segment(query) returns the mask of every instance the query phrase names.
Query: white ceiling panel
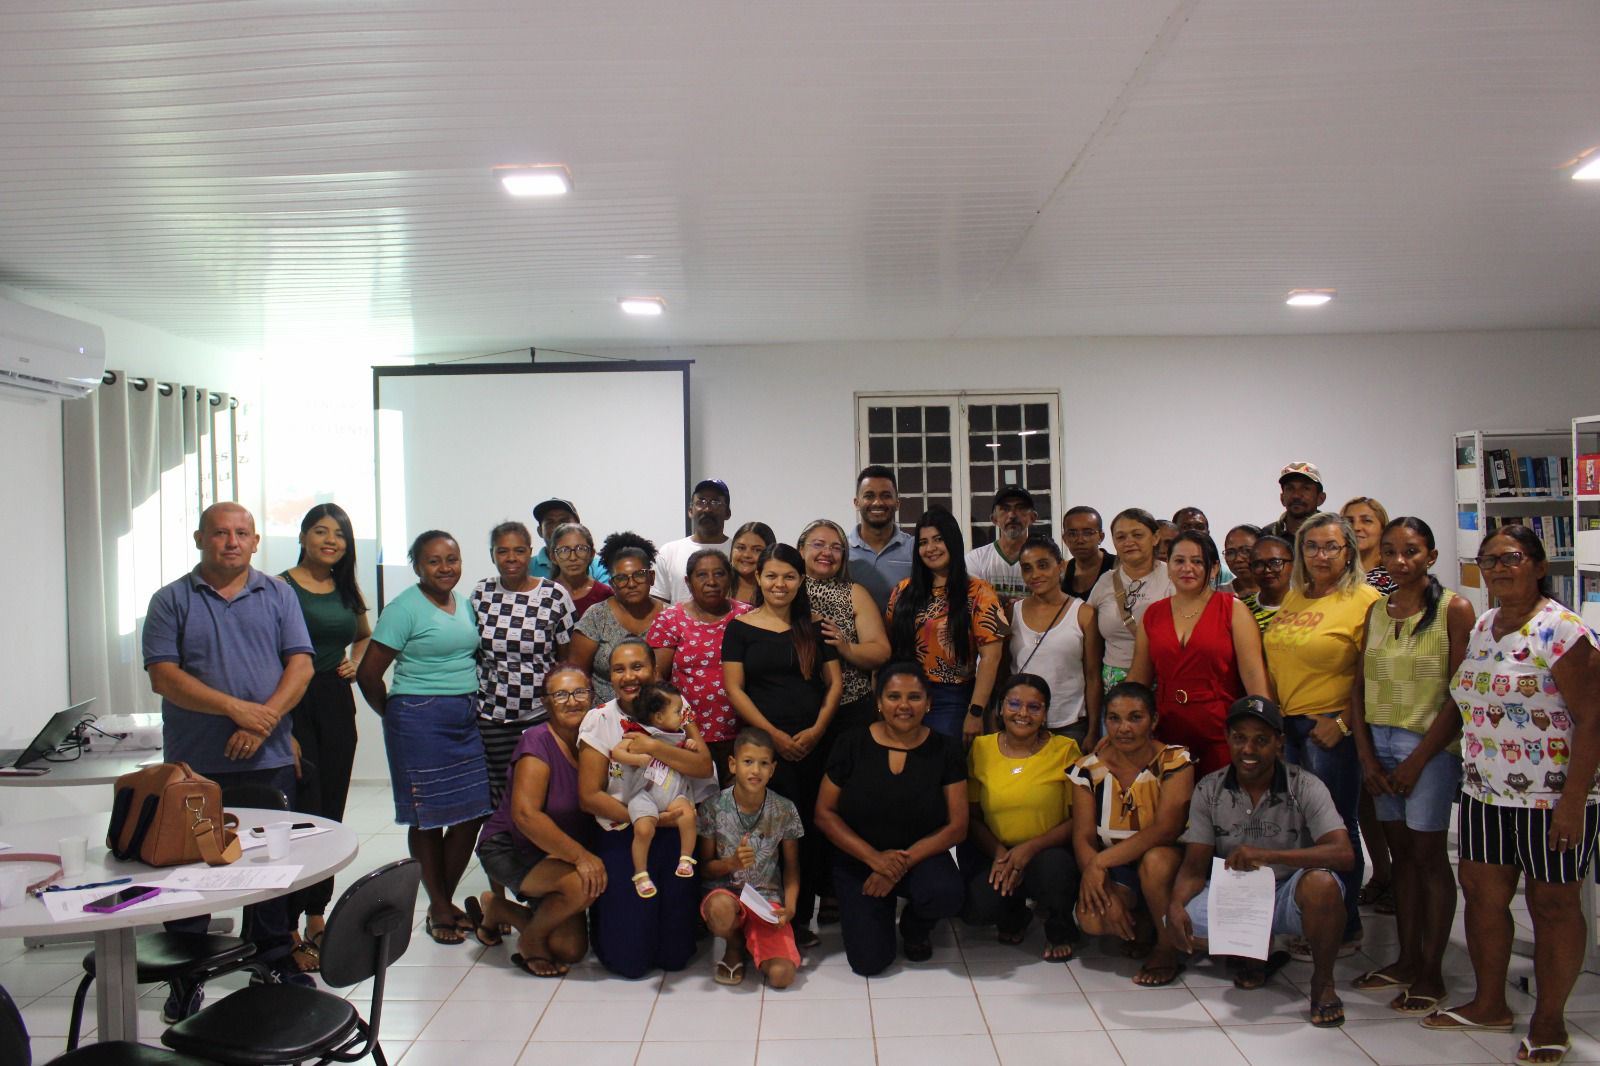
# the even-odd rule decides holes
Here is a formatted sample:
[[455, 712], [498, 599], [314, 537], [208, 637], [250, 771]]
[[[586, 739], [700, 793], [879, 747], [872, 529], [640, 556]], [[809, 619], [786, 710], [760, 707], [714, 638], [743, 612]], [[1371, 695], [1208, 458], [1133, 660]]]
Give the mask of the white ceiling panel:
[[[346, 348], [360, 358], [512, 349], [884, 338], [1600, 326], [1600, 188], [1569, 182], [1556, 164], [1600, 140], [1600, 4], [1357, 1], [1315, 6], [1199, 0], [1040, 2], [595, 3], [274, 1], [124, 3], [0, 0], [0, 281], [220, 345], [242, 349]], [[512, 201], [499, 192], [489, 168], [504, 162], [567, 162], [577, 188], [562, 200]], [[1294, 285], [1338, 287], [1340, 299], [1316, 316], [1288, 312], [1281, 296]], [[662, 295], [669, 314], [649, 322], [624, 319], [617, 296]]]

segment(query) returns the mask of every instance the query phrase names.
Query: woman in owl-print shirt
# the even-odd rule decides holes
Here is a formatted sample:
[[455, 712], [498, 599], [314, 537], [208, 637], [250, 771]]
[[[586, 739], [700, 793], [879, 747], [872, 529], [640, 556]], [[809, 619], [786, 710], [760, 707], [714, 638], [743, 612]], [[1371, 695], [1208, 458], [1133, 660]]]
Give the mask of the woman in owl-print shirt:
[[1563, 1009], [1584, 960], [1586, 940], [1581, 892], [1600, 831], [1600, 797], [1593, 784], [1600, 757], [1600, 661], [1593, 634], [1579, 617], [1549, 598], [1545, 590], [1546, 559], [1541, 540], [1524, 526], [1511, 524], [1483, 540], [1477, 561], [1488, 592], [1499, 601], [1474, 624], [1464, 660], [1452, 679], [1452, 692], [1463, 717], [1463, 784], [1458, 823], [1461, 886], [1466, 903], [1467, 937], [1477, 967], [1478, 985], [1472, 1001], [1431, 1014], [1422, 1024], [1430, 1029], [1510, 1029], [1513, 1015], [1504, 995], [1513, 928], [1509, 909], [1519, 876], [1526, 875], [1527, 902], [1533, 925], [1538, 999], [1517, 1061], [1533, 1063], [1558, 1062], [1569, 1043]]

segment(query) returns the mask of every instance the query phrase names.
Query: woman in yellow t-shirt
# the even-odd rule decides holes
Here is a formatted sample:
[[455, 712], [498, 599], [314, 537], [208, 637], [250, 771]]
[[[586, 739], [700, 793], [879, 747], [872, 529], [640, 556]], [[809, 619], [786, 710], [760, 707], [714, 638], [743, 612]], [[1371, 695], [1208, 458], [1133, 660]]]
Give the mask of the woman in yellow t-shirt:
[[[1328, 789], [1353, 841], [1360, 839], [1356, 820], [1363, 776], [1349, 721], [1361, 713], [1363, 696], [1355, 685], [1370, 607], [1382, 596], [1366, 582], [1355, 534], [1349, 523], [1334, 513], [1320, 512], [1307, 519], [1297, 532], [1291, 589], [1262, 637], [1268, 669], [1285, 721], [1285, 759], [1312, 772]], [[1354, 868], [1338, 873], [1344, 888], [1347, 917], [1344, 942], [1359, 943], [1362, 932], [1358, 905], [1364, 862], [1358, 846]]]
[[1034, 674], [1012, 675], [1003, 688], [1000, 731], [976, 737], [969, 751], [968, 795], [971, 808], [965, 876], [968, 886], [966, 920], [973, 924], [996, 924], [1001, 943], [1020, 944], [1032, 913], [1026, 905], [1031, 898], [1044, 919], [1046, 961], [1070, 961], [1075, 931], [1072, 910], [1078, 887], [1078, 873], [1071, 849], [1071, 787], [1065, 774], [1081, 755], [1076, 740], [1053, 734], [1044, 727], [1052, 694], [1046, 681]]

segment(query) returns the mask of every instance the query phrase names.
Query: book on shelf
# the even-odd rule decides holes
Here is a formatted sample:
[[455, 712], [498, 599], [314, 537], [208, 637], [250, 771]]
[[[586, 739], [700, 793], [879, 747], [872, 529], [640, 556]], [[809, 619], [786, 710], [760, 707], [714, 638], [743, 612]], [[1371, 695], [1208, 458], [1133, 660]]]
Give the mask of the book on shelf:
[[1485, 449], [1485, 491], [1489, 497], [1563, 497], [1571, 494], [1573, 472], [1570, 458], [1558, 455], [1520, 456], [1512, 449]]
[[1600, 453], [1578, 455], [1578, 466], [1576, 483], [1578, 492], [1585, 495], [1593, 495], [1600, 494]]
[[1522, 525], [1532, 530], [1545, 546], [1547, 556], [1552, 559], [1572, 558], [1575, 548], [1574, 523], [1571, 515], [1490, 515], [1485, 517], [1483, 529], [1486, 538], [1496, 530], [1511, 525]]
[[1456, 461], [1458, 469], [1468, 469], [1477, 466], [1477, 454], [1475, 444], [1469, 440], [1464, 443], [1458, 441], [1456, 449]]

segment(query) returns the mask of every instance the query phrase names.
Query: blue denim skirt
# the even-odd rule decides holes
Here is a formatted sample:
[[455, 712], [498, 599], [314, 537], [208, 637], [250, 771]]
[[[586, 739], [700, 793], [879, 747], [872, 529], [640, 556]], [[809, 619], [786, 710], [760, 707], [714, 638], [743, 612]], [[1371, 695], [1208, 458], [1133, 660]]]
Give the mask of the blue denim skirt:
[[474, 694], [437, 696], [389, 695], [382, 722], [398, 824], [424, 829], [449, 827], [487, 816], [491, 811], [486, 760], [478, 727]]

